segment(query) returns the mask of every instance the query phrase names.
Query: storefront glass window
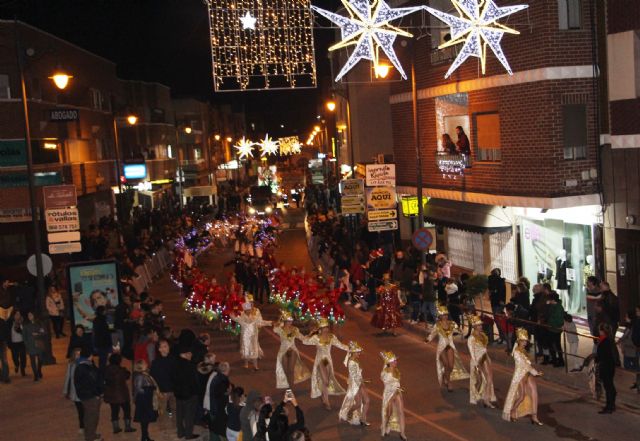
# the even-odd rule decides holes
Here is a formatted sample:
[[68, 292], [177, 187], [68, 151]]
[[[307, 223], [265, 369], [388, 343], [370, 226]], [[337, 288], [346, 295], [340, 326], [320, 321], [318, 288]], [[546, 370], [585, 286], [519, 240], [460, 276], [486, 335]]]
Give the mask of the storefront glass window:
[[586, 316], [586, 297], [585, 284], [586, 278], [593, 273], [593, 241], [592, 226], [579, 224], [567, 223], [556, 219], [534, 220], [522, 218], [520, 233], [521, 237], [522, 261], [523, 275], [533, 283], [550, 283], [553, 289], [559, 293], [562, 304], [567, 312], [580, 316]]

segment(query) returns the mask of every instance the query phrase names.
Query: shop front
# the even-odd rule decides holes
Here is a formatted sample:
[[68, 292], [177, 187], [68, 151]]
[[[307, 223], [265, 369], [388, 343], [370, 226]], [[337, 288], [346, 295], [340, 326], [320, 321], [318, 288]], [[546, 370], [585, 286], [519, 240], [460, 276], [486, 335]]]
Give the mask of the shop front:
[[602, 222], [599, 206], [584, 206], [562, 209], [554, 209], [543, 212], [539, 209], [513, 208], [518, 217], [520, 236], [520, 255], [522, 275], [528, 278], [533, 283], [548, 283], [560, 296], [562, 304], [568, 313], [582, 317], [586, 316], [586, 278], [596, 274], [598, 254], [594, 241], [595, 233], [594, 228]]

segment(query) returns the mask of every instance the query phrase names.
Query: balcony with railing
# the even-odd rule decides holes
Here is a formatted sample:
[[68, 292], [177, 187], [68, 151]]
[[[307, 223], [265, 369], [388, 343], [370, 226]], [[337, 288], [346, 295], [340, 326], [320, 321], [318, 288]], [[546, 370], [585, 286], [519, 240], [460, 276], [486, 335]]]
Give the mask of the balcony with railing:
[[436, 164], [443, 177], [455, 179], [459, 176], [464, 175], [466, 169], [471, 168], [471, 159], [469, 155], [461, 154], [451, 154], [447, 152], [436, 152]]

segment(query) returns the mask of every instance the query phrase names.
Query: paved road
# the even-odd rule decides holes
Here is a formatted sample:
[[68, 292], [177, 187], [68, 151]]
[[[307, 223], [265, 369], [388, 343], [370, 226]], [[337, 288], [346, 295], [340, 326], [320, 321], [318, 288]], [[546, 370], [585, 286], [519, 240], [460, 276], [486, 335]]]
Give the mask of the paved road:
[[[500, 417], [500, 411], [468, 405], [468, 382], [457, 382], [452, 393], [440, 392], [435, 375], [435, 347], [424, 343], [418, 334], [403, 331], [398, 337], [381, 336], [369, 325], [370, 315], [348, 307], [346, 324], [334, 331], [344, 342], [355, 338], [365, 349], [362, 359], [365, 377], [371, 380], [370, 387], [372, 402], [370, 413], [371, 428], [360, 428], [338, 423], [337, 413], [342, 397], [332, 397], [333, 411], [326, 411], [318, 400], [309, 399], [309, 382], [294, 388], [303, 409], [314, 440], [379, 440], [382, 384], [379, 379], [382, 363], [378, 353], [383, 350], [393, 350], [399, 357], [407, 411], [407, 434], [410, 440], [458, 441], [540, 440], [635, 440], [640, 432], [640, 417], [635, 413], [621, 411], [609, 416], [597, 415], [598, 407], [576, 390], [545, 381], [538, 382], [541, 401], [539, 416], [545, 427], [534, 427], [525, 420], [515, 423], [504, 422]], [[55, 366], [45, 367], [45, 381], [36, 385], [28, 378], [14, 378], [12, 385], [0, 385], [0, 440], [78, 440], [73, 405], [62, 398], [61, 393], [64, 363]], [[275, 397], [283, 392], [275, 389], [275, 357], [278, 347], [278, 340], [269, 328], [262, 331], [261, 340], [265, 355], [259, 372], [246, 371], [239, 356], [237, 339], [189, 317], [181, 308], [182, 301], [177, 290], [165, 276], [154, 285], [151, 293], [165, 302], [169, 325], [177, 329], [188, 326], [198, 330], [209, 330], [213, 338], [213, 349], [221, 360], [228, 360], [232, 366], [231, 378], [234, 383]], [[289, 265], [311, 267], [307, 252], [301, 212], [292, 212], [285, 218], [291, 229], [282, 233], [277, 258]], [[222, 280], [231, 267], [223, 266], [233, 256], [229, 250], [216, 250], [199, 258], [200, 267]], [[511, 365], [496, 364], [495, 369], [496, 392], [501, 402], [505, 398], [511, 376]], [[111, 435], [107, 408], [103, 405], [100, 430], [108, 440], [126, 441], [139, 439], [139, 435]], [[156, 440], [174, 440], [175, 436], [171, 419], [152, 425], [152, 437]], [[346, 370], [342, 365], [344, 353], [335, 349], [334, 360], [339, 379], [344, 385]], [[314, 355], [313, 348], [301, 346], [304, 362], [310, 366]], [[267, 319], [276, 318], [277, 310], [268, 305], [263, 312]], [[57, 354], [63, 354], [66, 342], [56, 341], [54, 347]], [[394, 435], [387, 439], [400, 439]]]

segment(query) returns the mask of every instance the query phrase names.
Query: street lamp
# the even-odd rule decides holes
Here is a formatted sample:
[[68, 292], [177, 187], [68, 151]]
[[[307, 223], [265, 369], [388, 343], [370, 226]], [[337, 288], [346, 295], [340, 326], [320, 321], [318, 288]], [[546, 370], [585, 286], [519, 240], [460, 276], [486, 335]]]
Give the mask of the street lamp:
[[216, 134], [214, 137], [214, 138], [216, 141], [220, 141], [221, 137], [219, 134]]
[[387, 77], [391, 69], [391, 66], [385, 63], [381, 63], [383, 64], [376, 64], [374, 67], [374, 73], [376, 78], [381, 78], [383, 79]]
[[184, 132], [187, 134], [191, 134], [192, 132], [192, 128], [188, 126], [184, 128]]
[[69, 75], [63, 71], [59, 70], [49, 77], [53, 82], [58, 89], [63, 90], [68, 86], [70, 79], [74, 77], [70, 75]]
[[127, 116], [127, 122], [132, 126], [136, 124], [138, 120], [138, 117], [135, 115], [131, 114]]
[[336, 109], [336, 102], [332, 100], [326, 102], [326, 107], [329, 112], [334, 112]]

